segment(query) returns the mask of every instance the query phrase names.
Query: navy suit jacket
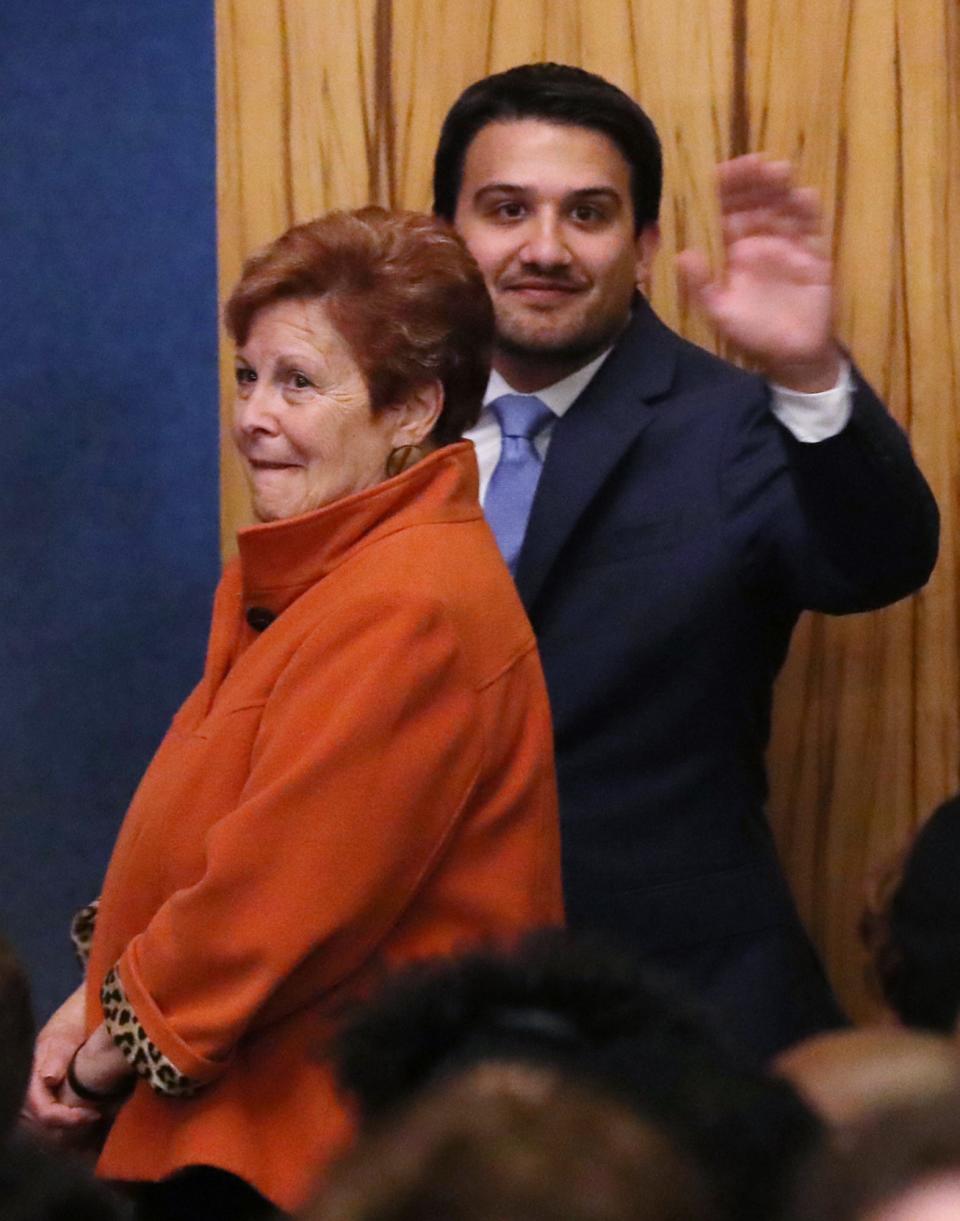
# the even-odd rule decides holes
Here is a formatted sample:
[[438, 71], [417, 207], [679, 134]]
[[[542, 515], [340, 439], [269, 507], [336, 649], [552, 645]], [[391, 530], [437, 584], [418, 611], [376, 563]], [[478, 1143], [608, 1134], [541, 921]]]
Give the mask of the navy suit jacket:
[[872, 609], [908, 594], [925, 582], [936, 558], [937, 508], [899, 427], [858, 377], [851, 420], [839, 436], [813, 445], [800, 444], [774, 419], [765, 382], [680, 339], [643, 303], [592, 382], [554, 428], [517, 568], [516, 581], [536, 631], [553, 708], [563, 836], [566, 903], [571, 926], [605, 931], [650, 961], [678, 972], [720, 1012], [731, 1036], [761, 1057], [840, 1017], [800, 924], [777, 861], [766, 819], [764, 752], [768, 740], [772, 686], [803, 608], [839, 613]]

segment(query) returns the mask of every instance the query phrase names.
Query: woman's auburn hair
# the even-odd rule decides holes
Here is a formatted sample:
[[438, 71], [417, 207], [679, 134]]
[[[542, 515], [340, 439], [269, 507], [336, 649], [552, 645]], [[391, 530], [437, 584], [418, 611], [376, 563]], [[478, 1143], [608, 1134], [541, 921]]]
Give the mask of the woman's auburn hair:
[[243, 347], [258, 312], [282, 299], [322, 300], [331, 322], [349, 346], [365, 378], [374, 411], [382, 410], [427, 383], [440, 381], [445, 401], [431, 438], [440, 446], [458, 440], [478, 419], [489, 374], [493, 337], [493, 311], [481, 272], [459, 236], [445, 221], [425, 214], [370, 206], [354, 211], [336, 211], [292, 228], [248, 259], [224, 310], [225, 327], [236, 344]]

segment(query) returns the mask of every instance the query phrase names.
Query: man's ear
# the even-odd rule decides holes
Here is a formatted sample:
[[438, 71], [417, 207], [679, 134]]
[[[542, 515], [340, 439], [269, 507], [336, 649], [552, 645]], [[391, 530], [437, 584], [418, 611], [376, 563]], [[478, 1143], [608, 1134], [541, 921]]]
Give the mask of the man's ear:
[[429, 437], [442, 411], [444, 403], [444, 388], [439, 380], [423, 383], [411, 390], [406, 399], [388, 408], [394, 415], [393, 444], [395, 448], [408, 445], [423, 446]]
[[635, 282], [638, 289], [645, 294], [649, 295], [653, 263], [660, 245], [661, 236], [658, 223], [654, 222], [645, 226], [636, 237], [635, 242], [636, 259], [635, 264]]

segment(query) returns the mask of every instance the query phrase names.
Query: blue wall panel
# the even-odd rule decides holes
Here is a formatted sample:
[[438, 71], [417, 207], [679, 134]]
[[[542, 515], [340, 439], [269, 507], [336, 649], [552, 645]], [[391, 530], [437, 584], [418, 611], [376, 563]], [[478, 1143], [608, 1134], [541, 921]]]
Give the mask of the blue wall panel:
[[2, 6], [0, 31], [0, 509], [0, 922], [29, 964], [41, 1016], [79, 979], [64, 934], [71, 910], [95, 894], [125, 805], [174, 710], [199, 674], [218, 562], [214, 54], [212, 6], [202, 0], [171, 4], [131, 0], [35, 0]]

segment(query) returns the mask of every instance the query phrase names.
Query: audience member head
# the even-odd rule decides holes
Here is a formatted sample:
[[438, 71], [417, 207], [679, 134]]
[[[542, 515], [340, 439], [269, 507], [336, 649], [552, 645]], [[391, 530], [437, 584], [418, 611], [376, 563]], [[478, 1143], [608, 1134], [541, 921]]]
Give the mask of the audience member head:
[[[545, 1064], [604, 1076], [606, 1065], [629, 1060], [653, 1039], [701, 1051], [705, 1059], [714, 1057], [716, 1043], [700, 1014], [638, 968], [636, 963], [594, 939], [549, 929], [524, 937], [513, 951], [493, 949], [417, 962], [389, 977], [381, 991], [347, 1022], [339, 1041], [337, 1056], [341, 1082], [357, 1099], [366, 1118], [379, 1118], [435, 1079], [489, 1060]], [[607, 1075], [620, 1080], [617, 1069]]]
[[871, 1115], [849, 1128], [843, 1146], [820, 1150], [799, 1180], [791, 1221], [946, 1221], [960, 1216], [960, 1093], [956, 1091], [923, 1103]]
[[4, 937], [0, 934], [0, 1144], [11, 1129], [22, 1104], [31, 1068], [34, 1033], [34, 1024], [28, 978], [12, 947]]
[[707, 1221], [716, 1215], [696, 1169], [663, 1132], [610, 1095], [573, 1080], [551, 1068], [485, 1063], [432, 1087], [362, 1140], [335, 1171], [329, 1187], [305, 1217], [305, 1221], [537, 1221]]
[[467, 151], [474, 138], [487, 124], [532, 119], [595, 130], [610, 138], [629, 166], [636, 233], [657, 222], [662, 186], [662, 158], [660, 142], [653, 124], [641, 107], [619, 88], [599, 76], [576, 67], [550, 63], [537, 63], [518, 66], [479, 80], [466, 89], [448, 112], [442, 127], [434, 165], [434, 211], [450, 222], [456, 211]]
[[719, 1202], [729, 1216], [772, 1214], [793, 1168], [819, 1135], [819, 1125], [786, 1082], [772, 1081], [735, 1061], [709, 1030], [702, 1016], [624, 957], [594, 940], [553, 931], [527, 937], [514, 953], [476, 952], [459, 959], [422, 963], [399, 974], [345, 1027], [338, 1053], [341, 1082], [356, 1098], [364, 1121], [381, 1120], [435, 1081], [482, 1063], [519, 1064], [552, 1068], [619, 1098], [664, 1129], [702, 1167]]
[[225, 307], [225, 326], [238, 347], [244, 347], [257, 314], [285, 300], [322, 301], [335, 328], [348, 345], [364, 376], [374, 412], [382, 411], [430, 383], [440, 381], [444, 403], [431, 437], [436, 446], [452, 443], [477, 421], [488, 377], [493, 336], [493, 312], [480, 270], [455, 232], [434, 217], [370, 206], [352, 212], [338, 211], [294, 227], [246, 261], [241, 278]]
[[774, 1069], [793, 1084], [799, 1093], [830, 1128], [841, 1129], [871, 1114], [899, 1105], [922, 1102], [953, 1090], [960, 1091], [960, 1047], [943, 1036], [888, 1026], [882, 1026], [826, 1032], [801, 1042], [777, 1057]]
[[862, 933], [870, 954], [873, 970], [887, 1004], [905, 1025], [944, 1033], [955, 1032], [960, 1007], [960, 797], [956, 797], [937, 808], [916, 835], [901, 865], [898, 860], [862, 922]]
[[5, 1221], [134, 1221], [134, 1208], [103, 1184], [96, 1182], [88, 1170], [61, 1153], [55, 1154], [16, 1137], [0, 1151], [0, 1216]]

